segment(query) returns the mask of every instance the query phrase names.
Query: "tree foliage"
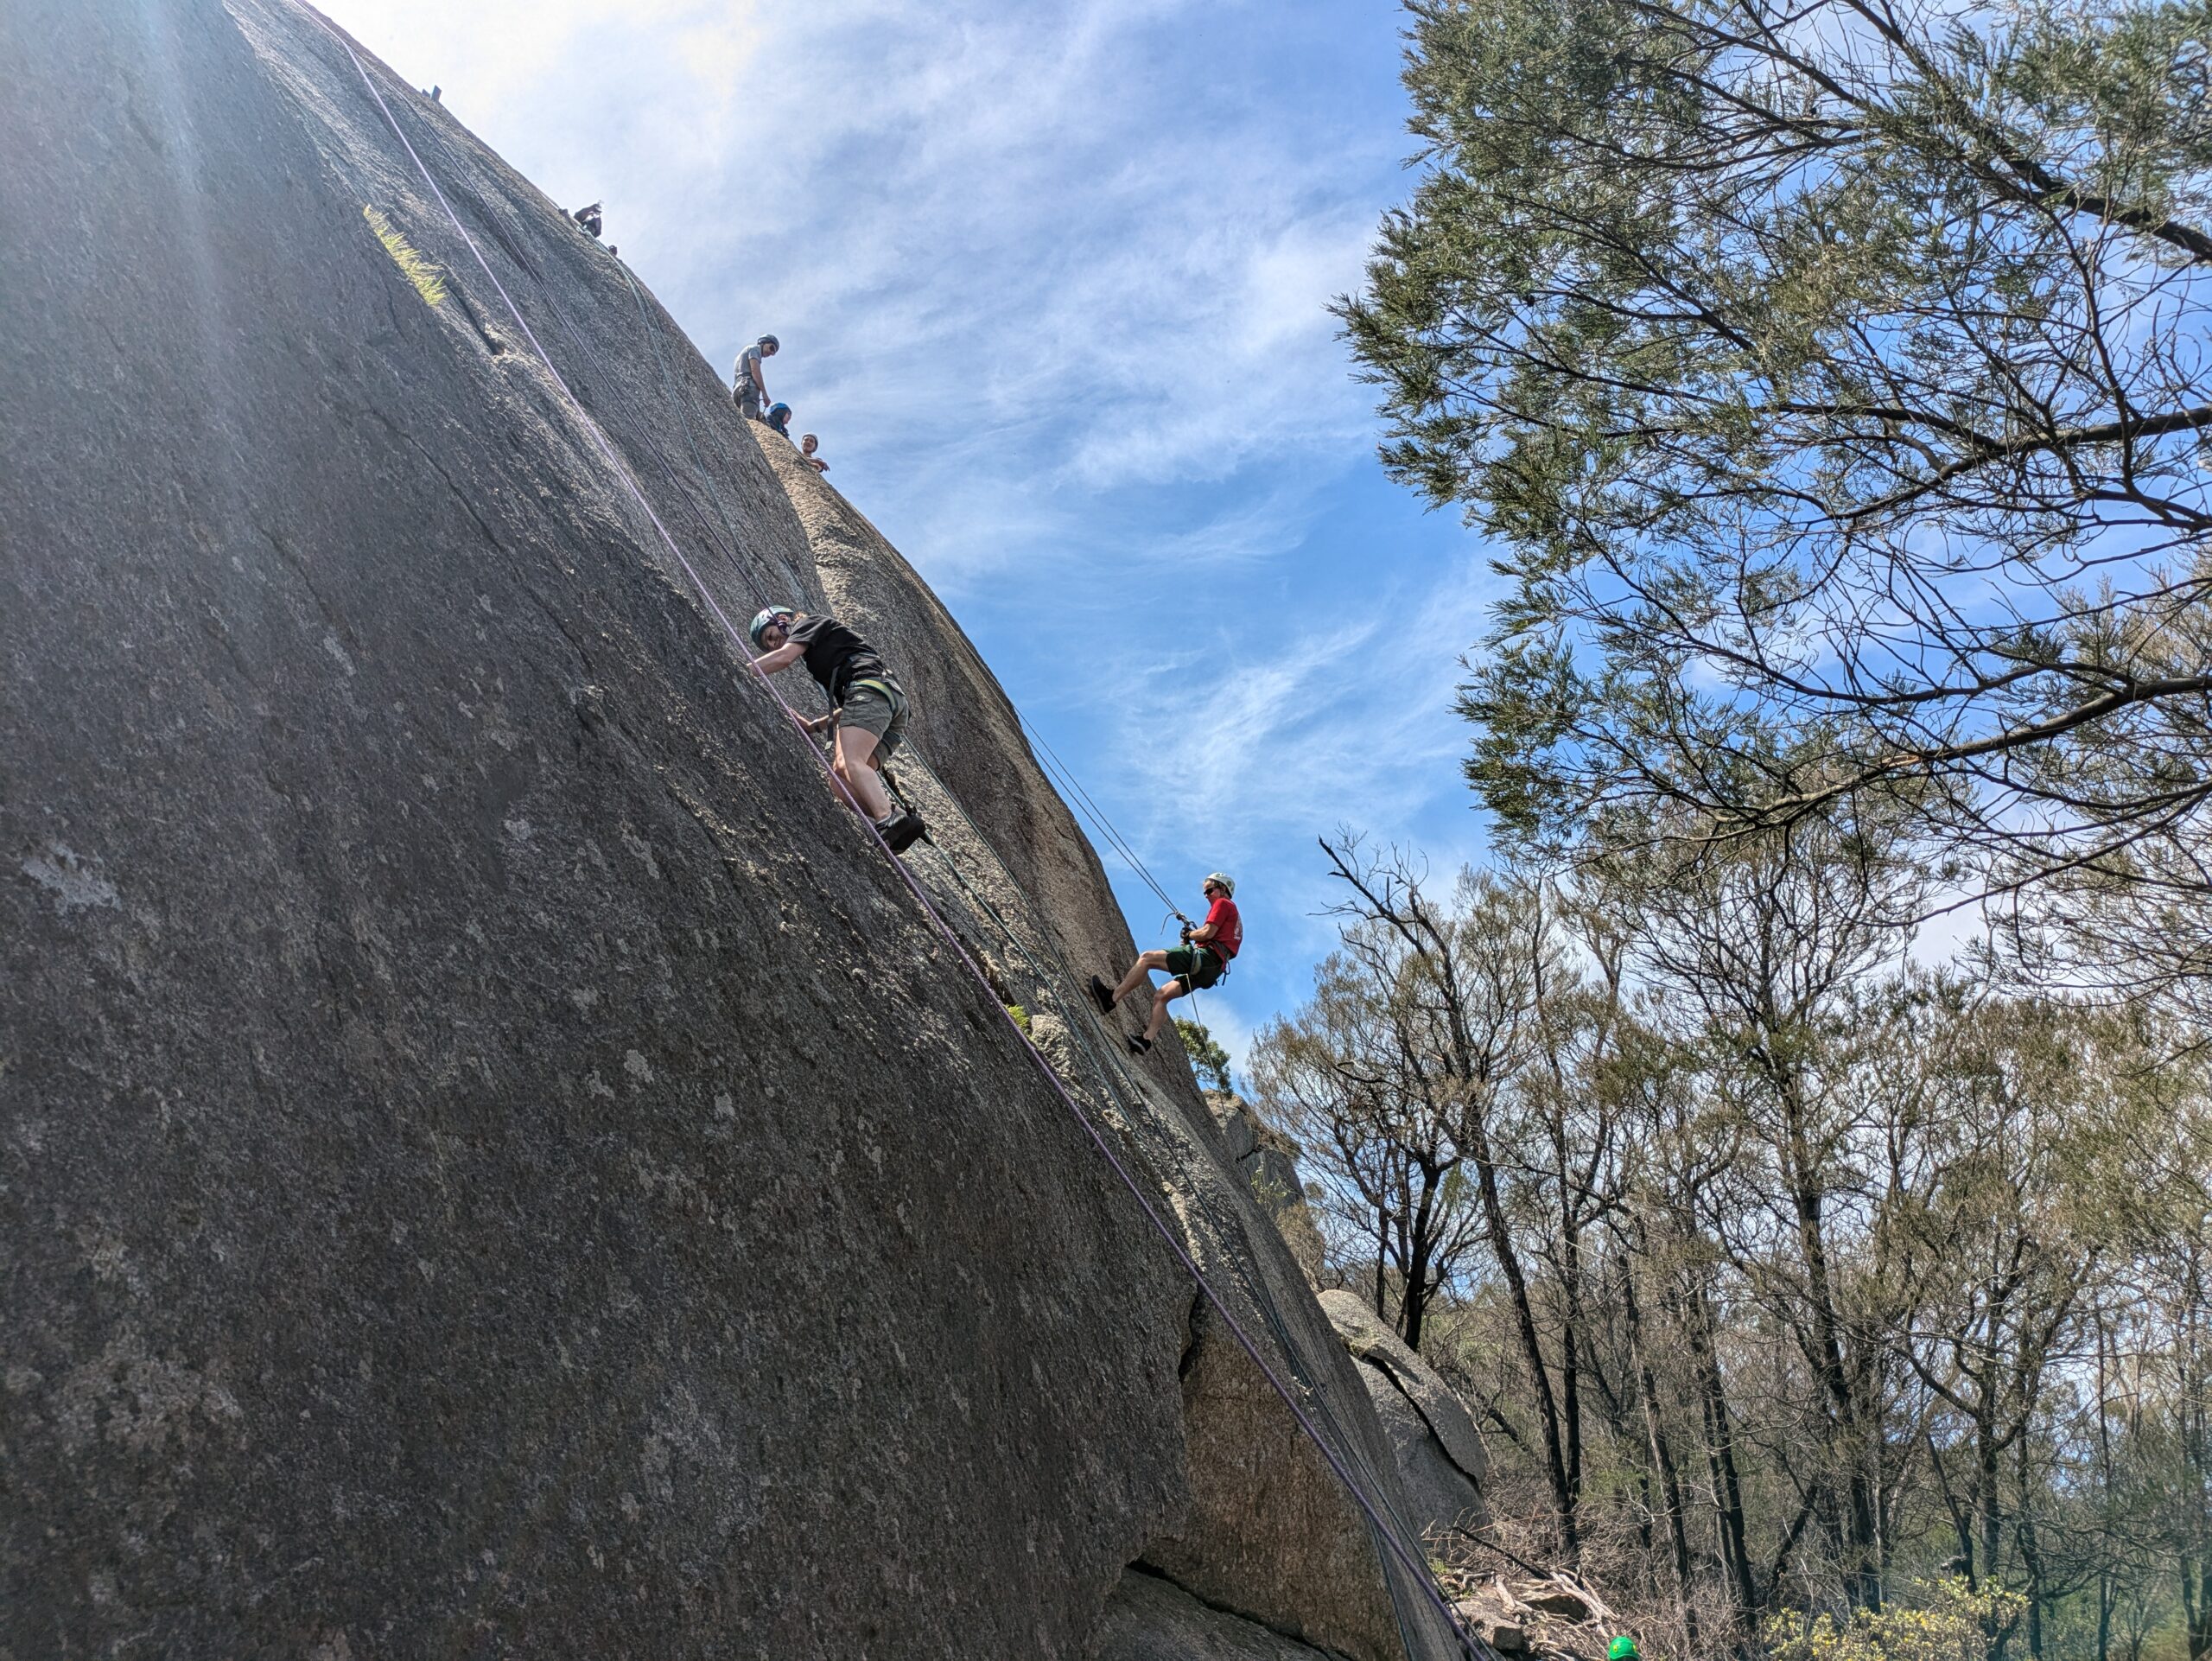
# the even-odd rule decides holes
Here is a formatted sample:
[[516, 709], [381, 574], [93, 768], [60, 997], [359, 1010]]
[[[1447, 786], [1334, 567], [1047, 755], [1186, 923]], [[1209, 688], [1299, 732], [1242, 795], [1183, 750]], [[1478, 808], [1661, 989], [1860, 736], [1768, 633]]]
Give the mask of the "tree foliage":
[[1470, 774], [1507, 827], [1560, 843], [1618, 828], [1745, 831], [1880, 796], [2001, 887], [2062, 877], [2204, 891], [2199, 846], [2212, 786], [2212, 4], [2006, 0], [1964, 7], [1872, 0], [1414, 0], [1408, 71], [1423, 172], [1411, 204], [1386, 218], [1363, 291], [1339, 303], [1356, 354], [1385, 393], [1388, 466], [1434, 503], [1459, 505], [1491, 532], [1508, 586], [1463, 703], [1479, 729]]
[[[2149, 1661], [2162, 1643], [2196, 1661], [2212, 1654], [2212, 1062], [2148, 1015], [2056, 999], [1910, 963], [1892, 920], [1925, 887], [1892, 826], [1816, 822], [1718, 844], [1655, 841], [1560, 875], [1492, 874], [1433, 885], [1413, 856], [1330, 847], [1350, 899], [1313, 1001], [1261, 1034], [1252, 1063], [1262, 1111], [1295, 1129], [1330, 1253], [1325, 1273], [1370, 1298], [1460, 1389], [1491, 1433], [1492, 1508], [1516, 1556], [1573, 1559], [1670, 1652], [2050, 1657]], [[1439, 1541], [1470, 1576], [1497, 1568], [1486, 1543]]]
[[1203, 1087], [1225, 1093], [1233, 1091], [1234, 1083], [1230, 1055], [1201, 1021], [1175, 1016], [1174, 1026], [1191, 1062], [1192, 1070]]

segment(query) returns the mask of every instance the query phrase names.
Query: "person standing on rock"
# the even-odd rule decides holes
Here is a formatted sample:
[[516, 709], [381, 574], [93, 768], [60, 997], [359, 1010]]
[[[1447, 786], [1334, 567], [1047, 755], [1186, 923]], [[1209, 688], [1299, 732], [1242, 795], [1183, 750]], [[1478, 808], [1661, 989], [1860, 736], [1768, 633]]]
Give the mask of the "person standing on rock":
[[851, 628], [828, 616], [813, 616], [788, 607], [770, 606], [755, 615], [747, 631], [754, 646], [763, 653], [752, 665], [764, 673], [775, 673], [801, 660], [836, 706], [830, 715], [804, 723], [811, 733], [835, 728], [833, 769], [850, 799], [867, 817], [895, 855], [927, 834], [923, 819], [910, 809], [895, 811], [880, 777], [887, 760], [901, 741], [909, 706], [906, 696], [873, 648]]
[[736, 361], [733, 399], [740, 411], [747, 419], [760, 420], [764, 400], [767, 395], [762, 370], [763, 360], [779, 352], [780, 344], [774, 334], [763, 334], [755, 344], [741, 351]]
[[1158, 987], [1143, 1034], [1126, 1039], [1131, 1051], [1140, 1055], [1149, 1052], [1166, 1021], [1169, 1003], [1193, 990], [1211, 988], [1227, 971], [1229, 963], [1241, 950], [1241, 917], [1233, 900], [1234, 882], [1229, 875], [1217, 871], [1205, 878], [1204, 893], [1210, 904], [1205, 923], [1194, 926], [1185, 920], [1180, 947], [1168, 951], [1151, 950], [1140, 954], [1118, 986], [1109, 987], [1102, 977], [1093, 974], [1089, 986], [1103, 1012], [1110, 1015], [1121, 1000], [1147, 982], [1150, 971], [1166, 969], [1173, 977]]

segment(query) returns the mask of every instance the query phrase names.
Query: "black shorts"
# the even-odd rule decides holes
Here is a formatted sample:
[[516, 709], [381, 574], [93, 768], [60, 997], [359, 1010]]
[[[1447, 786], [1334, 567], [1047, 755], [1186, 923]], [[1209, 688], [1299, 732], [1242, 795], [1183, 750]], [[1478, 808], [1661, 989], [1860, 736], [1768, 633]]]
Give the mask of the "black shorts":
[[1166, 952], [1166, 968], [1176, 977], [1183, 980], [1188, 989], [1205, 990], [1216, 985], [1225, 967], [1221, 958], [1202, 945], [1185, 944]]

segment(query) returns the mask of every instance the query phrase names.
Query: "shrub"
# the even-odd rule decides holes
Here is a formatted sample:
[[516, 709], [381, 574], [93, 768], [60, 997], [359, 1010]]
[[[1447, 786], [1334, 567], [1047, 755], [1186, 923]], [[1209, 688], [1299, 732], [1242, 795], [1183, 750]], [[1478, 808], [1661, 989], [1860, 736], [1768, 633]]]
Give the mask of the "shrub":
[[1766, 1634], [1770, 1661], [1986, 1661], [1993, 1647], [1991, 1633], [2009, 1629], [2025, 1610], [2022, 1595], [1991, 1586], [1976, 1590], [1963, 1578], [1955, 1578], [1915, 1583], [1923, 1598], [1917, 1607], [1895, 1603], [1878, 1613], [1859, 1609], [1845, 1621], [1827, 1612], [1809, 1617], [1802, 1612], [1785, 1612], [1770, 1622]]

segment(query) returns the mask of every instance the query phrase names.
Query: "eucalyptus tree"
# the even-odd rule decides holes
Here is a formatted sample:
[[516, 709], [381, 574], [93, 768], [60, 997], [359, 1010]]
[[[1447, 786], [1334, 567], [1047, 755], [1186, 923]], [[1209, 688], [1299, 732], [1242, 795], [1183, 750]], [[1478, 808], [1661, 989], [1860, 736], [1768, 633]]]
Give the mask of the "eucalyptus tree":
[[1338, 950], [1316, 967], [1313, 994], [1301, 1007], [1262, 1028], [1251, 1052], [1251, 1075], [1262, 1114], [1299, 1139], [1314, 1205], [1337, 1237], [1364, 1242], [1370, 1265], [1365, 1290], [1374, 1310], [1417, 1350], [1424, 1341], [1427, 1310], [1480, 1241], [1483, 1229], [1463, 1172], [1465, 1154], [1454, 1133], [1459, 1113], [1455, 1079], [1435, 1057], [1433, 1034], [1411, 983], [1419, 971], [1401, 939], [1385, 927], [1345, 928]]
[[1538, 999], [1564, 975], [1548, 917], [1529, 887], [1485, 873], [1463, 871], [1446, 900], [1433, 894], [1417, 858], [1395, 851], [1373, 855], [1349, 837], [1322, 849], [1349, 896], [1339, 908], [1341, 946], [1317, 974], [1315, 999], [1289, 1018], [1269, 1026], [1255, 1046], [1253, 1070], [1264, 1111], [1292, 1125], [1315, 1159], [1325, 1193], [1337, 1193], [1340, 1216], [1370, 1210], [1379, 1249], [1397, 1263], [1408, 1295], [1421, 1298], [1399, 1322], [1409, 1345], [1419, 1343], [1426, 1306], [1446, 1282], [1434, 1265], [1479, 1241], [1502, 1282], [1540, 1436], [1545, 1480], [1560, 1546], [1570, 1560], [1580, 1555], [1578, 1476], [1570, 1465], [1565, 1415], [1540, 1330], [1532, 1266], [1516, 1231], [1510, 1188], [1523, 1168], [1515, 1116], [1516, 1087], [1539, 1055]]
[[1490, 807], [1521, 835], [1575, 841], [1601, 805], [1669, 804], [1720, 830], [1787, 825], [1842, 801], [1894, 792], [1932, 841], [1970, 857], [2000, 887], [2070, 873], [2207, 889], [2197, 860], [2212, 786], [2212, 38], [2205, 0], [1413, 0], [1407, 82], [1423, 172], [1409, 204], [1385, 218], [1363, 288], [1338, 308], [1363, 371], [1383, 389], [1389, 468], [1436, 504], [1455, 504], [1489, 531], [1508, 586], [1462, 704], [1479, 729], [1469, 772]]
[[1885, 1474], [1881, 1427], [1888, 1354], [1882, 1310], [1853, 1310], [1839, 1251], [1837, 1209], [1860, 1191], [1869, 1117], [1860, 1080], [1868, 1047], [1882, 1036], [1866, 1028], [1860, 984], [1896, 957], [1899, 923], [1914, 913], [1927, 891], [1927, 875], [1905, 855], [1891, 816], [1873, 815], [1845, 823], [1827, 815], [1780, 831], [1717, 843], [1662, 825], [1623, 841], [1642, 850], [1611, 861], [1621, 902], [1635, 911], [1639, 970], [1675, 1009], [1679, 1037], [1705, 1057], [1711, 1088], [1742, 1130], [1724, 1204], [1710, 1220], [1711, 1238], [1799, 1347], [1815, 1395], [1827, 1464], [1804, 1489], [1809, 1511], [1825, 1487], [1840, 1504], [1843, 1585], [1852, 1602], [1878, 1607], [1883, 1595]]

